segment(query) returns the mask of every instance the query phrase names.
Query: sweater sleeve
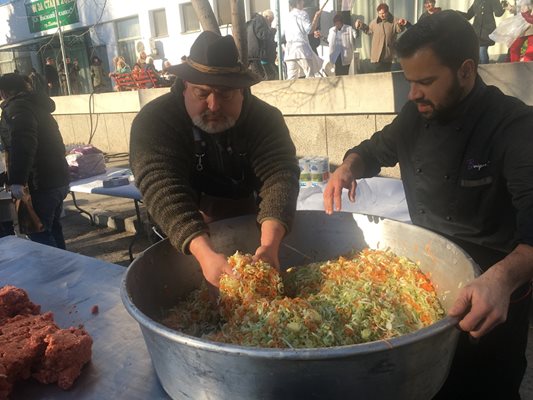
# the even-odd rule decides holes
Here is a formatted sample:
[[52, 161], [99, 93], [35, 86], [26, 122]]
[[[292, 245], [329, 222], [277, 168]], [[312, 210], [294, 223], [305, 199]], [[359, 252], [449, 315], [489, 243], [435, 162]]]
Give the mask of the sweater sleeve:
[[502, 5], [500, 0], [492, 0], [492, 5], [494, 14], [496, 17], [500, 17], [504, 14], [505, 10]]
[[531, 14], [531, 12], [527, 11], [529, 12], [522, 12], [521, 14], [524, 19], [530, 24], [533, 24], [533, 14]]
[[299, 176], [300, 172], [296, 156], [296, 151], [283, 117], [280, 111], [252, 96], [252, 104], [250, 108], [243, 128], [250, 132], [254, 132], [250, 137], [249, 149], [251, 166], [260, 183], [259, 195], [260, 201], [257, 221], [261, 223], [268, 219], [275, 219], [279, 221], [290, 231], [294, 217], [299, 189]]
[[333, 53], [335, 49], [335, 27], [331, 27], [328, 33], [328, 37], [329, 51], [330, 56]]
[[474, 5], [471, 5], [465, 14], [464, 12], [463, 14], [467, 20], [470, 20], [473, 16], [474, 18], [475, 12]]
[[254, 33], [257, 38], [258, 39], [264, 41], [268, 39], [270, 32], [270, 28], [263, 17], [262, 16], [258, 16], [254, 19], [253, 23], [253, 27]]
[[358, 35], [358, 30], [357, 30], [351, 26], [350, 27], [350, 32], [353, 40], [357, 39]]
[[[170, 93], [151, 102], [142, 109], [132, 123], [130, 143], [130, 162], [138, 188], [142, 194], [144, 202], [151, 217], [167, 236], [174, 247], [187, 254], [189, 240], [208, 231], [207, 226], [204, 222], [198, 208], [196, 196], [189, 182], [190, 170], [194, 153], [191, 123], [189, 119], [179, 115], [180, 104], [175, 93]], [[186, 115], [184, 108], [182, 114]]]
[[28, 183], [29, 176], [34, 162], [38, 144], [37, 121], [32, 111], [27, 107], [12, 102], [4, 111], [4, 116], [11, 140], [9, 152], [9, 164], [8, 175], [10, 184], [18, 184], [23, 185]]
[[533, 137], [523, 133], [528, 132], [533, 122], [533, 113], [518, 119], [507, 128], [504, 135], [505, 143], [501, 145], [506, 149], [505, 154], [503, 172], [507, 182], [507, 186], [512, 198], [513, 205], [517, 211], [517, 220], [518, 238], [519, 242], [533, 246]]

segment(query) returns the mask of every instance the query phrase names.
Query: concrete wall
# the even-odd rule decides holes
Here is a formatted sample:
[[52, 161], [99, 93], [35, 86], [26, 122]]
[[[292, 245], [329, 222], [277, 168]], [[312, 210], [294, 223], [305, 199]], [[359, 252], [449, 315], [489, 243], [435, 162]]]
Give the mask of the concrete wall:
[[[332, 164], [340, 163], [346, 150], [392, 121], [406, 101], [408, 88], [402, 72], [339, 77], [263, 82], [253, 87], [253, 94], [279, 108], [284, 115], [299, 155], [328, 155]], [[133, 118], [143, 105], [168, 91], [168, 89], [149, 89], [140, 91], [61, 97], [56, 97], [56, 115], [65, 143], [87, 143], [92, 135], [91, 143], [106, 152], [128, 152], [129, 142], [129, 132]], [[529, 105], [533, 105], [533, 93], [530, 89], [531, 76], [533, 76], [533, 63], [514, 63], [510, 64], [493, 64], [480, 67], [480, 74], [487, 84], [496, 85], [505, 93], [519, 98]], [[397, 169], [386, 169], [382, 174], [397, 176]]]

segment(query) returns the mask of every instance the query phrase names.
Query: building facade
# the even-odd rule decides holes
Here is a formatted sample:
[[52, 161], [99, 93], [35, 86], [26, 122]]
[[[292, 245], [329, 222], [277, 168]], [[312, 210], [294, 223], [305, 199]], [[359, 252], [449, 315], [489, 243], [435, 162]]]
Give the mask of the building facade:
[[[89, 67], [92, 56], [97, 56], [102, 60], [105, 73], [114, 72], [113, 57], [122, 55], [130, 66], [136, 62], [139, 51], [143, 50], [154, 59], [156, 68], [160, 69], [164, 60], [168, 60], [173, 64], [179, 63], [182, 56], [189, 54], [190, 47], [200, 31], [200, 25], [190, 1], [184, 0], [154, 0], [148, 1], [112, 0], [0, 0], [0, 35], [0, 74], [17, 71], [28, 75], [32, 67], [42, 73], [45, 58], [50, 57], [56, 60], [56, 65], [60, 66], [63, 59], [60, 42], [61, 35], [64, 43], [65, 56], [77, 61], [80, 68], [79, 75], [80, 93], [89, 93], [93, 90]], [[326, 39], [328, 30], [332, 25], [333, 15], [339, 11], [346, 11], [352, 20], [359, 18], [367, 22], [376, 16], [376, 7], [382, 0], [306, 0], [306, 8], [311, 15], [319, 8], [324, 6], [320, 24], [321, 36]], [[244, 0], [245, 16], [247, 20], [256, 12], [271, 8], [276, 15], [279, 7], [280, 23], [273, 21], [281, 36], [289, 9], [288, 0]], [[388, 0], [391, 10], [396, 17], [403, 17], [414, 22], [422, 12], [423, 0]], [[219, 24], [222, 34], [231, 34], [231, 21], [230, 0], [209, 0]], [[466, 11], [473, 0], [437, 0], [437, 6]], [[356, 45], [360, 52], [360, 59], [367, 58], [371, 39], [363, 35]], [[318, 50], [323, 59], [327, 59], [327, 44], [323, 41]], [[502, 51], [494, 46], [493, 55]]]

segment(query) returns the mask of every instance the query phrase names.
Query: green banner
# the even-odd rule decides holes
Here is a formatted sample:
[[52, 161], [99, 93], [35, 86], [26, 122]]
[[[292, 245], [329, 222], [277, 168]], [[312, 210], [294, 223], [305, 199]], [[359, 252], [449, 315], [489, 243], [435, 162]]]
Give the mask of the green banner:
[[67, 25], [79, 22], [79, 15], [76, 0], [36, 0], [25, 4], [30, 32], [33, 33], [42, 31], [57, 27], [57, 23], [54, 4], [56, 2], [59, 21], [61, 26]]

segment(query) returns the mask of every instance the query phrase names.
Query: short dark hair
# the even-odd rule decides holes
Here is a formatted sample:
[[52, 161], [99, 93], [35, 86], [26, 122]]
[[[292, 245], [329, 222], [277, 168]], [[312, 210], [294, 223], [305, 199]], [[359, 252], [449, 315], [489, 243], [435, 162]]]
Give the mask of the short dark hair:
[[336, 23], [338, 21], [343, 22], [343, 16], [339, 13], [337, 13], [333, 18], [333, 23]]
[[381, 11], [382, 10], [386, 11], [387, 12], [389, 11], [389, 7], [386, 3], [382, 3], [377, 6], [377, 12]]
[[476, 34], [471, 24], [461, 15], [457, 12], [452, 10], [446, 10], [435, 14], [421, 20], [403, 33], [396, 43], [394, 47], [399, 58], [406, 58], [410, 57], [421, 48], [430, 47], [440, 60], [442, 64], [456, 71], [460, 68], [464, 61], [471, 59], [478, 65], [479, 61], [479, 42]]
[[8, 73], [0, 76], [0, 90], [1, 90], [11, 95], [24, 91], [29, 91], [28, 83], [27, 82], [22, 75], [14, 73]]

